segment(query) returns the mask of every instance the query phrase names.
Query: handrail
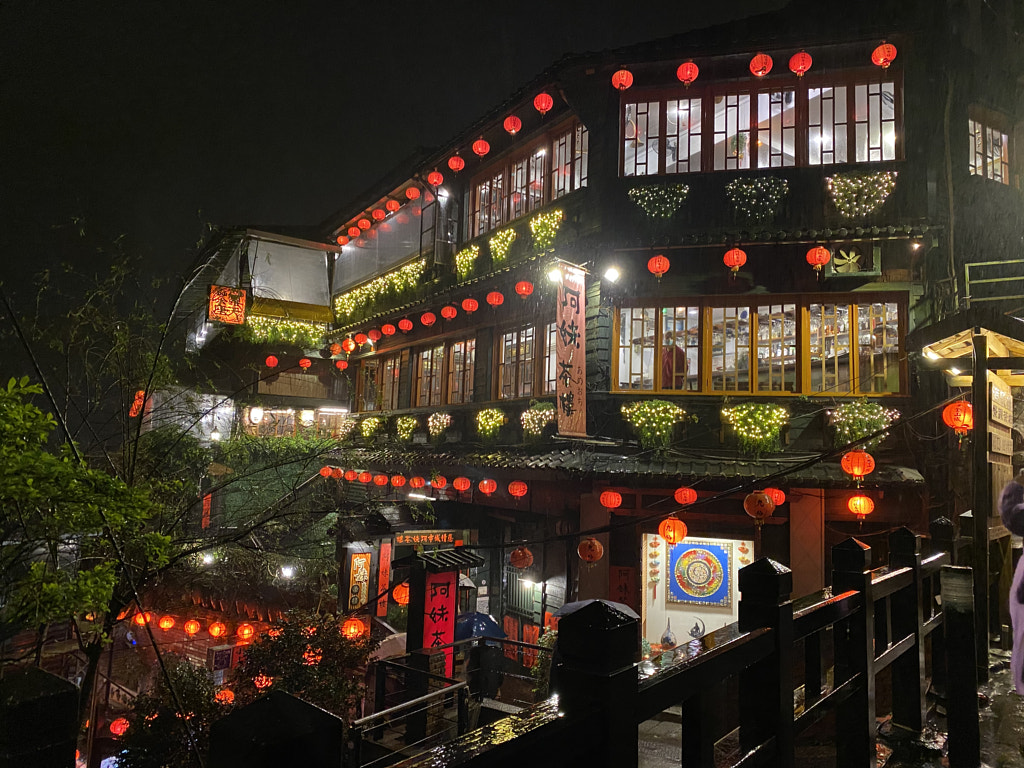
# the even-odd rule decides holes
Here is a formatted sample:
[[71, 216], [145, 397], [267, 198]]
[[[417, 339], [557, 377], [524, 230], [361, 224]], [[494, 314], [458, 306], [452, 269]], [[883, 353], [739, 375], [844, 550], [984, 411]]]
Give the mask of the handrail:
[[872, 599], [876, 600], [888, 597], [913, 583], [914, 573], [913, 569], [909, 567], [902, 567], [876, 575], [872, 574]]
[[428, 702], [432, 700], [455, 692], [463, 688], [468, 688], [467, 682], [460, 682], [455, 685], [436, 691], [432, 692], [373, 714], [364, 717], [354, 721], [351, 725], [356, 728], [360, 728], [368, 723], [384, 717], [389, 717], [393, 714], [413, 707], [419, 704]]

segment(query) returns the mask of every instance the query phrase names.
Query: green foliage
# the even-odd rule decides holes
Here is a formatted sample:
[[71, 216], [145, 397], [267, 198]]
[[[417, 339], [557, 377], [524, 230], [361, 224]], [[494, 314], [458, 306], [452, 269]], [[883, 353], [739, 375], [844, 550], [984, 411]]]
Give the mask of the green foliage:
[[395, 421], [395, 431], [398, 442], [407, 443], [411, 441], [416, 430], [419, 426], [419, 422], [417, 418], [412, 416], [398, 416]]
[[785, 407], [769, 403], [759, 403], [749, 402], [722, 409], [722, 415], [726, 422], [733, 427], [741, 451], [755, 456], [779, 450], [782, 427], [787, 423], [789, 414]]
[[773, 177], [738, 178], [726, 185], [726, 194], [738, 218], [755, 223], [766, 223], [772, 220], [778, 211], [780, 205], [788, 193], [788, 183], [785, 179]]
[[681, 183], [632, 187], [627, 193], [630, 200], [645, 212], [648, 218], [655, 219], [670, 219], [687, 200], [689, 191], [688, 185]]
[[521, 420], [525, 441], [535, 441], [540, 439], [548, 428], [557, 422], [557, 413], [554, 404], [549, 402], [539, 402], [533, 404], [521, 414]]
[[560, 208], [539, 214], [529, 222], [535, 248], [539, 252], [544, 252], [552, 247], [564, 218], [564, 213]]
[[662, 400], [646, 400], [625, 404], [621, 408], [621, 412], [627, 422], [637, 434], [643, 448], [656, 450], [668, 448], [671, 443], [675, 425], [684, 421], [686, 414], [685, 410], [670, 402]]
[[863, 218], [876, 210], [884, 203], [895, 188], [898, 171], [880, 171], [871, 173], [857, 172], [840, 173], [826, 178], [826, 187], [837, 210], [845, 218]]
[[550, 675], [552, 663], [552, 654], [557, 642], [558, 632], [553, 629], [549, 629], [539, 638], [538, 645], [551, 651], [551, 653], [538, 653], [536, 662], [530, 671], [534, 680], [533, 692], [542, 698], [550, 695]]
[[255, 343], [287, 343], [310, 349], [322, 346], [327, 329], [327, 324], [310, 321], [257, 315], [249, 315], [244, 325], [238, 327], [235, 332], [242, 338]]
[[481, 410], [477, 413], [476, 420], [477, 430], [480, 436], [486, 441], [491, 441], [496, 439], [502, 426], [506, 423], [506, 418], [504, 412], [497, 408], [489, 408]]
[[[845, 403], [837, 407], [831, 414], [831, 421], [837, 445], [845, 445], [887, 428], [900, 417], [899, 410], [888, 409], [876, 403], [862, 399]], [[877, 446], [887, 437], [887, 433], [859, 445], [863, 450], [869, 450]]]

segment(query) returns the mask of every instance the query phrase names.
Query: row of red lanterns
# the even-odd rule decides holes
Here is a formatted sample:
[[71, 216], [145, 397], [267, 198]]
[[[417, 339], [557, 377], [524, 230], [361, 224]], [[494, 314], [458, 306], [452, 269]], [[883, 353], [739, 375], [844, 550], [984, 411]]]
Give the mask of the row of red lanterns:
[[[872, 63], [884, 69], [888, 69], [896, 58], [897, 50], [893, 44], [883, 41], [871, 54]], [[749, 62], [749, 72], [759, 78], [767, 76], [773, 69], [774, 61], [770, 55], [759, 51]], [[806, 51], [802, 50], [790, 56], [788, 64], [790, 71], [801, 78], [812, 67], [813, 59]], [[699, 77], [699, 67], [690, 59], [679, 65], [676, 72], [677, 79], [687, 87]], [[613, 73], [611, 80], [613, 87], [620, 91], [625, 91], [633, 85], [634, 79], [633, 75], [628, 69], [622, 68]]]
[[[533, 104], [534, 108], [543, 116], [552, 109], [554, 102], [553, 98], [546, 92], [541, 92], [534, 97]], [[510, 114], [503, 121], [503, 129], [513, 137], [522, 130], [522, 120], [514, 114]], [[478, 158], [482, 158], [490, 152], [490, 144], [481, 136], [471, 144], [471, 150]], [[448, 167], [456, 174], [465, 168], [465, 161], [458, 152], [447, 160]]]
[[[388, 485], [399, 489], [407, 484], [413, 489], [424, 488], [427, 482], [423, 476], [414, 476], [407, 479], [404, 475], [396, 474], [391, 476], [381, 473], [375, 474], [368, 471], [358, 472], [354, 469], [344, 470], [340, 467], [324, 466], [318, 472], [323, 477], [352, 482], [356, 481], [366, 484], [372, 483], [382, 487]], [[522, 498], [528, 491], [528, 485], [524, 481], [514, 480], [507, 485], [508, 494], [516, 498]], [[498, 486], [495, 480], [486, 478], [478, 482], [478, 489], [487, 496], [496, 492]], [[460, 476], [451, 481], [454, 489], [460, 492], [469, 490], [473, 483], [468, 477]], [[447, 487], [447, 478], [439, 475], [430, 480], [433, 489], [443, 489]]]
[[[390, 214], [398, 213], [404, 203], [391, 197], [385, 202], [383, 207], [373, 208], [369, 213], [350, 223], [345, 232], [336, 236], [337, 245], [346, 246], [350, 241], [360, 237], [373, 226], [374, 222], [382, 222]], [[411, 203], [420, 199], [421, 191], [417, 185], [406, 187], [404, 194], [407, 203]], [[443, 183], [444, 179], [443, 175], [435, 169], [427, 175], [426, 179], [428, 184], [436, 189]], [[428, 194], [427, 201], [432, 203], [433, 197]]]
[[[241, 623], [236, 629], [236, 635], [240, 641], [247, 642], [252, 640], [256, 633], [255, 627], [248, 623]], [[224, 637], [227, 633], [227, 628], [224, 623], [215, 621], [208, 626], [207, 630], [211, 637], [217, 638]], [[197, 619], [190, 619], [185, 621], [182, 628], [188, 636], [195, 636], [203, 627]], [[177, 622], [171, 615], [163, 615], [157, 621], [157, 625], [161, 630], [166, 631], [173, 629]], [[141, 628], [153, 620], [153, 615], [150, 611], [136, 613], [132, 620]]]
[[[819, 245], [811, 248], [806, 255], [806, 261], [818, 273], [831, 259], [831, 253], [828, 248]], [[733, 247], [724, 254], [723, 263], [735, 274], [747, 263], [747, 253], [738, 247]], [[667, 257], [661, 254], [657, 254], [649, 259], [647, 265], [648, 270], [660, 280], [663, 275], [669, 271], [671, 263]]]

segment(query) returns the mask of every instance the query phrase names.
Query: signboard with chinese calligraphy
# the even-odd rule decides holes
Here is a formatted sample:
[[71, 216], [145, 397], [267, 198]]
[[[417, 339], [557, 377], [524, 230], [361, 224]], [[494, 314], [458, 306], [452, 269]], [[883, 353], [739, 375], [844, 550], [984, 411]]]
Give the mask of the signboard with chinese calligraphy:
[[348, 609], [350, 610], [362, 607], [367, 604], [369, 595], [369, 587], [372, 553], [366, 552], [364, 553], [353, 553], [351, 557], [348, 602]]
[[636, 569], [632, 567], [616, 566], [609, 566], [610, 585], [609, 594], [611, 600], [622, 603], [636, 609]]
[[402, 545], [423, 544], [457, 546], [462, 545], [462, 538], [460, 532], [455, 530], [421, 530], [396, 533], [395, 544]]
[[201, 528], [204, 529], [209, 528], [211, 522], [212, 504], [212, 493], [203, 494], [202, 505]]
[[584, 270], [563, 263], [560, 267], [562, 277], [558, 287], [556, 306], [556, 391], [557, 424], [559, 434], [571, 436], [586, 436], [586, 368], [585, 309], [586, 299]]
[[[453, 643], [454, 638], [459, 571], [452, 570], [438, 573], [427, 572], [426, 577], [423, 616], [423, 648], [427, 649], [440, 647]], [[445, 676], [451, 677], [453, 669], [452, 648], [445, 648]]]
[[378, 569], [377, 592], [379, 596], [377, 603], [377, 617], [386, 617], [388, 608], [388, 592], [390, 585], [390, 578], [392, 546], [390, 542], [381, 542], [379, 551], [378, 564]]
[[210, 285], [208, 309], [208, 320], [230, 324], [244, 324], [246, 312], [246, 290], [242, 288], [236, 288], [229, 286]]

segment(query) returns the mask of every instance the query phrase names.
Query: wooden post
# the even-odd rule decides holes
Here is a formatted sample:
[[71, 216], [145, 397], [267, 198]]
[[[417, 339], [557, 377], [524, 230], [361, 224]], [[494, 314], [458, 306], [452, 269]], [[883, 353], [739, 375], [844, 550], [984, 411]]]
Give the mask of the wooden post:
[[707, 688], [697, 691], [681, 704], [682, 716], [682, 743], [681, 747], [682, 757], [681, 765], [697, 768], [715, 768], [714, 752], [714, 746], [718, 736], [717, 729], [716, 708], [712, 702], [714, 696], [713, 689]]
[[990, 486], [988, 454], [989, 406], [987, 371], [988, 348], [987, 337], [977, 326], [973, 333], [974, 371], [972, 382], [972, 398], [974, 426], [972, 436], [972, 462], [974, 486], [973, 501], [973, 535], [972, 562], [974, 581], [974, 603], [976, 658], [979, 682], [988, 681], [989, 627], [989, 518], [993, 509], [992, 490]]
[[915, 647], [899, 656], [892, 664], [893, 721], [895, 725], [917, 732], [921, 731], [925, 722], [924, 629], [921, 570], [921, 537], [902, 526], [889, 536], [890, 564], [892, 568], [910, 567], [914, 573], [912, 585], [891, 596], [892, 638], [894, 642], [912, 634], [915, 639]]
[[874, 668], [874, 603], [872, 591], [871, 548], [856, 539], [850, 538], [832, 548], [832, 582], [834, 595], [853, 589], [861, 594], [860, 607], [843, 625], [835, 625], [835, 683], [837, 687], [849, 679], [855, 681], [850, 695], [839, 703], [836, 714], [837, 768], [862, 768], [876, 763], [875, 681]]
[[930, 542], [929, 552], [933, 554], [946, 551], [950, 556], [951, 564], [957, 565], [957, 555], [955, 539], [956, 534], [953, 521], [943, 516], [934, 520], [929, 524]]
[[739, 570], [739, 589], [741, 593], [739, 608], [739, 627], [741, 632], [770, 627], [774, 635], [773, 654], [743, 670], [740, 675], [740, 699], [739, 704], [741, 749], [749, 752], [775, 735], [777, 752], [773, 765], [786, 768], [794, 765], [793, 652], [794, 635], [792, 604], [790, 600], [792, 589], [792, 573], [787, 567], [765, 557]]
[[948, 755], [950, 768], [976, 768], [980, 763], [980, 745], [977, 666], [975, 655], [977, 644], [974, 635], [976, 627], [972, 574], [969, 568], [943, 566], [941, 574], [941, 589], [943, 612], [943, 622], [948, 652], [947, 678], [948, 682], [947, 711]]

